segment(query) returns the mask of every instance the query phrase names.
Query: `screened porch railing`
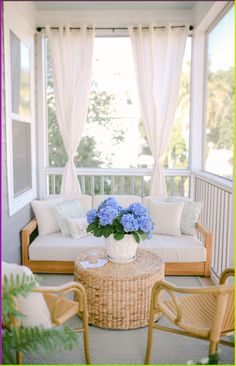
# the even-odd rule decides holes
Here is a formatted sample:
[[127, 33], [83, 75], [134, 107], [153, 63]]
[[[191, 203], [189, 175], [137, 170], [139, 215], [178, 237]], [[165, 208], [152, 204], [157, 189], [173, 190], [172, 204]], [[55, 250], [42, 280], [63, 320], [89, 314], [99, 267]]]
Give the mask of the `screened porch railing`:
[[232, 203], [232, 182], [226, 180], [224, 182], [216, 177], [213, 178], [211, 175], [202, 173], [193, 173], [194, 195], [194, 200], [203, 202], [203, 206], [199, 220], [201, 223], [213, 233], [212, 260], [211, 266], [214, 273], [218, 278], [223, 270], [231, 265], [230, 251], [231, 243], [231, 217], [232, 211], [231, 207]]
[[[128, 194], [144, 196], [149, 195], [149, 189], [152, 169], [103, 169], [99, 168], [95, 169], [91, 168], [78, 168], [77, 172], [80, 183], [82, 194], [87, 194], [91, 195], [100, 194]], [[190, 192], [190, 180], [191, 174], [189, 170], [165, 170], [165, 174], [167, 186], [168, 195], [179, 195], [188, 197]], [[61, 184], [63, 172], [63, 168], [45, 168], [44, 175], [46, 191], [42, 194], [45, 196], [50, 195], [55, 195], [60, 193]]]

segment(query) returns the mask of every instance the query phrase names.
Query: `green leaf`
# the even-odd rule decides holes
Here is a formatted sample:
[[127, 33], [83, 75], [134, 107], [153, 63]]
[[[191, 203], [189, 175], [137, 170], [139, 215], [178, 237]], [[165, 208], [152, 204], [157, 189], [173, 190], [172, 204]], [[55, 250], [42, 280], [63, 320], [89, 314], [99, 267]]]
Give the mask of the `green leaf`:
[[140, 242], [140, 237], [138, 233], [139, 232], [134, 231], [133, 233], [132, 231], [132, 234], [135, 240], [139, 245]]
[[114, 227], [114, 231], [118, 233], [124, 233], [124, 229], [123, 225], [117, 222], [118, 223], [115, 223]]
[[112, 226], [106, 226], [102, 229], [103, 235], [105, 238], [106, 238], [112, 234], [114, 229], [113, 228]]
[[63, 349], [68, 350], [72, 349], [77, 341], [77, 336], [73, 330], [67, 327], [61, 327], [55, 328], [45, 329], [41, 327], [20, 327], [16, 330], [12, 327], [11, 331], [5, 330], [3, 331], [2, 342], [3, 360], [3, 364], [9, 363], [14, 364], [15, 362], [13, 355], [16, 351], [20, 351], [24, 353], [29, 352], [38, 353], [42, 347], [46, 352], [52, 352], [56, 349]]
[[122, 240], [124, 237], [124, 233], [121, 233], [115, 232], [114, 235], [115, 240]]
[[17, 310], [15, 304], [15, 297], [20, 295], [25, 297], [37, 286], [37, 282], [35, 276], [28, 276], [24, 273], [25, 274], [13, 276], [12, 273], [8, 279], [5, 275], [3, 279], [2, 302], [2, 318], [5, 323], [9, 323], [9, 317], [10, 315], [16, 318], [21, 318], [25, 316], [18, 311]]
[[101, 237], [103, 234], [103, 229], [101, 228], [96, 228], [94, 231], [94, 236], [97, 237]]
[[139, 233], [140, 236], [142, 240], [145, 240], [146, 238], [146, 233]]
[[88, 225], [86, 230], [87, 232], [91, 232], [97, 228], [97, 224], [98, 223], [94, 222]]

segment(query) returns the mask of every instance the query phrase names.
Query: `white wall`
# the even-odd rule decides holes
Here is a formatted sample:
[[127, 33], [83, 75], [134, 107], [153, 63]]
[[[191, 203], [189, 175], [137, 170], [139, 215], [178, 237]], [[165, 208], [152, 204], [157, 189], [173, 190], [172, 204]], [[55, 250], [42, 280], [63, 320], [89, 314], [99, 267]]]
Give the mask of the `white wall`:
[[[21, 229], [29, 222], [32, 217], [32, 213], [30, 203], [24, 207], [12, 216], [9, 216], [8, 198], [7, 169], [7, 161], [6, 126], [6, 118], [5, 95], [5, 76], [4, 53], [4, 47], [3, 50], [2, 58], [3, 72], [3, 78], [2, 76], [3, 86], [2, 91], [3, 95], [2, 102], [3, 100], [2, 120], [2, 136], [3, 134], [2, 143], [2, 256], [4, 261], [19, 263], [21, 262], [21, 253], [20, 246], [21, 248], [20, 233]], [[26, 26], [31, 26], [33, 33], [35, 28], [35, 9], [31, 2], [24, 2], [21, 6], [16, 2], [3, 2], [3, 18], [7, 11], [12, 17], [19, 17]], [[4, 39], [4, 33], [3, 35], [3, 41]]]

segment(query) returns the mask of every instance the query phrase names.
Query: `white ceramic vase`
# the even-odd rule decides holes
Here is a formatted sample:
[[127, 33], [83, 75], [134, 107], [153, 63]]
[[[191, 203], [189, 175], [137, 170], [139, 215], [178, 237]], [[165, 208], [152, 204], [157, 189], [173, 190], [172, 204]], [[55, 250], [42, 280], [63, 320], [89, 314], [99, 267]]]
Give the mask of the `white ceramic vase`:
[[106, 248], [108, 259], [113, 262], [118, 263], [127, 263], [132, 262], [135, 258], [138, 245], [133, 236], [134, 235], [130, 235], [126, 234], [122, 240], [115, 240], [113, 235], [111, 235], [107, 238], [106, 239]]

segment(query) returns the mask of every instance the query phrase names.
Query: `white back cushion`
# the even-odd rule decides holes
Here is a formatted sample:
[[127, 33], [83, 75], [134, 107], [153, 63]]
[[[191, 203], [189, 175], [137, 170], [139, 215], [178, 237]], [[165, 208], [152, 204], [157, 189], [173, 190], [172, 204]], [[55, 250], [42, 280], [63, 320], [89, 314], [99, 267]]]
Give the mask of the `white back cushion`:
[[[42, 294], [38, 293], [29, 293], [26, 298], [22, 296], [17, 297], [17, 302], [19, 307], [19, 311], [27, 317], [22, 318], [21, 322], [23, 326], [42, 326], [45, 328], [51, 328], [52, 326], [50, 314], [49, 310]], [[8, 279], [12, 273], [14, 279], [18, 273], [19, 276], [21, 276], [24, 274], [28, 276], [33, 276], [32, 271], [28, 267], [22, 266], [15, 264], [10, 263], [2, 262], [2, 279], [6, 275]]]
[[108, 198], [109, 197], [114, 197], [117, 201], [122, 207], [126, 208], [131, 204], [135, 202], [142, 203], [142, 200], [140, 196], [132, 195], [95, 195], [93, 198], [93, 208], [95, 208], [97, 209], [101, 202]]
[[54, 199], [44, 200], [35, 200], [31, 202], [32, 207], [38, 224], [39, 235], [46, 235], [52, 233], [58, 232], [60, 231], [60, 227], [56, 218], [56, 216], [54, 212], [54, 206], [59, 203], [64, 202], [63, 201], [62, 197], [52, 198]]
[[167, 198], [166, 196], [150, 195], [152, 196], [147, 196], [143, 197], [143, 204], [147, 209], [148, 207], [148, 203], [149, 199], [154, 199], [161, 202], [167, 202]]
[[161, 202], [154, 199], [148, 199], [148, 211], [154, 225], [154, 233], [168, 235], [179, 236], [181, 235], [180, 226], [181, 217], [184, 204], [184, 202]]

